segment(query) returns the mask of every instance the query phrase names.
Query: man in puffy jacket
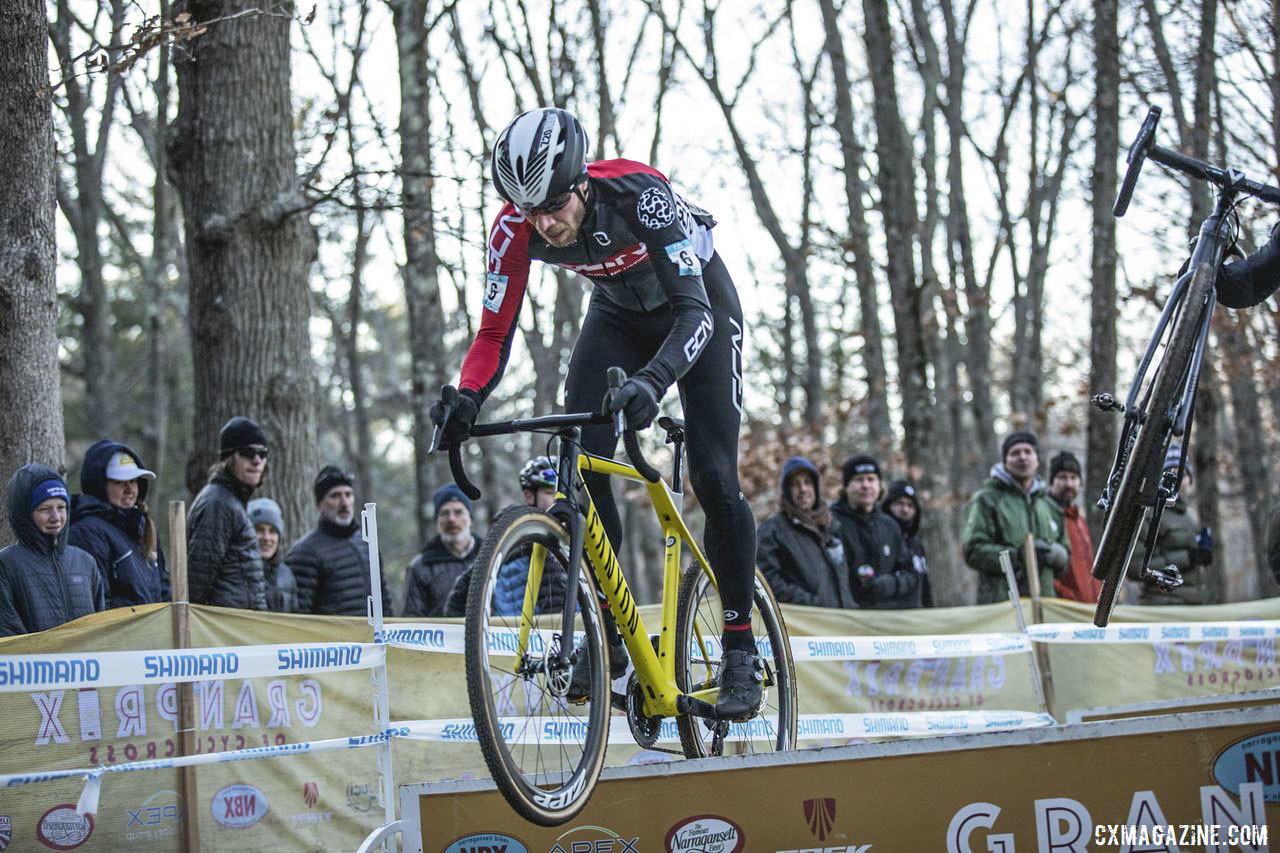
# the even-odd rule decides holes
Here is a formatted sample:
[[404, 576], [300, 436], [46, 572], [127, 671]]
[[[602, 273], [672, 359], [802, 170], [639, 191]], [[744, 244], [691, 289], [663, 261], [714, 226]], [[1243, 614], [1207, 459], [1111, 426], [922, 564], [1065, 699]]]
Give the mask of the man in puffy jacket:
[[920, 577], [919, 595], [909, 607], [934, 607], [925, 547], [919, 534], [922, 517], [922, 509], [914, 486], [904, 478], [891, 482], [881, 503], [881, 510], [897, 521], [903, 533], [914, 569]]
[[108, 608], [113, 608], [168, 601], [170, 597], [169, 575], [157, 539], [156, 525], [147, 511], [146, 499], [150, 483], [156, 474], [144, 468], [132, 448], [112, 440], [101, 440], [87, 449], [80, 471], [81, 493], [73, 499], [68, 543], [88, 552], [97, 562], [106, 590]]
[[266, 610], [265, 583], [258, 542], [246, 508], [254, 490], [260, 487], [266, 475], [269, 450], [265, 433], [250, 418], [237, 416], [229, 420], [219, 432], [220, 462], [211, 469], [210, 480], [193, 501], [188, 517], [189, 593], [191, 603], [259, 610]]
[[7, 485], [9, 523], [17, 542], [0, 550], [0, 637], [42, 631], [106, 608], [103, 581], [93, 557], [68, 543], [67, 512], [69, 497], [65, 482], [51, 467], [29, 463], [16, 471]]
[[831, 508], [840, 530], [855, 597], [862, 608], [895, 609], [919, 606], [921, 577], [913, 567], [904, 536], [897, 522], [879, 510], [877, 505], [883, 492], [880, 466], [877, 460], [867, 455], [855, 455], [846, 460], [842, 468], [843, 492]]
[[[492, 611], [499, 615], [511, 615], [520, 613], [523, 607], [532, 553], [531, 546], [520, 549], [499, 567], [497, 579], [494, 585]], [[546, 456], [538, 456], [527, 461], [519, 473], [519, 481], [525, 505], [545, 512], [554, 502], [557, 477], [554, 460]], [[564, 565], [550, 552], [544, 563], [536, 613], [554, 612], [562, 609], [567, 575]], [[444, 611], [445, 616], [464, 616], [471, 583], [477, 564], [472, 560], [455, 582]]]
[[758, 563], [778, 602], [848, 609], [857, 607], [850, 584], [850, 574], [845, 561], [844, 546], [829, 508], [821, 498], [821, 480], [817, 467], [807, 458], [795, 455], [784, 462], [781, 474], [779, 511], [763, 522], [758, 533]]
[[1021, 591], [1026, 594], [1026, 571], [1023, 558], [1025, 537], [1030, 533], [1034, 538], [1039, 569], [1041, 595], [1054, 595], [1053, 579], [1068, 570], [1070, 555], [1067, 535], [1061, 511], [1047, 493], [1045, 481], [1038, 474], [1038, 441], [1031, 432], [1019, 431], [1009, 435], [1002, 444], [1002, 461], [991, 468], [989, 478], [966, 506], [962, 540], [963, 555], [967, 565], [979, 573], [977, 604], [1007, 601], [1009, 590], [999, 559], [1001, 553], [1009, 549]]
[[433, 497], [433, 501], [437, 533], [412, 560], [406, 573], [403, 616], [443, 616], [454, 586], [478, 551], [481, 542], [472, 532], [472, 505], [470, 499], [453, 483], [438, 488]]
[[[369, 548], [361, 533], [361, 525], [355, 510], [354, 477], [335, 465], [326, 465], [317, 475], [312, 491], [320, 514], [317, 526], [291, 548], [285, 560], [292, 571], [297, 583], [299, 613], [363, 616], [367, 614], [367, 600], [371, 593]], [[383, 575], [381, 592], [385, 616], [392, 614], [392, 606]]]
[[[1209, 530], [1198, 523], [1189, 511], [1188, 502], [1194, 494], [1194, 471], [1189, 460], [1185, 463], [1178, 501], [1164, 509], [1149, 564], [1153, 568], [1162, 569], [1170, 565], [1176, 566], [1183, 578], [1183, 585], [1167, 591], [1150, 581], [1140, 581], [1137, 603], [1145, 605], [1181, 605], [1210, 603], [1209, 590], [1204, 575], [1213, 563], [1213, 543]], [[1145, 541], [1149, 528], [1149, 523], [1143, 527], [1130, 564], [1130, 578], [1135, 579], [1144, 555]], [[1177, 467], [1181, 454], [1180, 444], [1169, 446], [1164, 464], [1165, 470]]]

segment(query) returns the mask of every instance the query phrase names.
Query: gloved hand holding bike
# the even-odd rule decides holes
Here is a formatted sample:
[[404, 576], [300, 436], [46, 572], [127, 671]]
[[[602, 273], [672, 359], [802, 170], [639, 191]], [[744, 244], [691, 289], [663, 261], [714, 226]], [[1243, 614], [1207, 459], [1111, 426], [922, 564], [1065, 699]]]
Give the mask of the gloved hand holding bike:
[[648, 427], [659, 412], [658, 393], [649, 381], [639, 376], [632, 376], [626, 380], [620, 388], [606, 395], [605, 406], [609, 412], [616, 414], [620, 412], [625, 414], [627, 429], [638, 430]]
[[451, 402], [441, 399], [432, 404], [429, 411], [429, 416], [434, 425], [442, 429], [441, 437], [445, 445], [455, 445], [467, 439], [478, 416], [479, 404], [473, 392], [466, 389], [453, 394]]

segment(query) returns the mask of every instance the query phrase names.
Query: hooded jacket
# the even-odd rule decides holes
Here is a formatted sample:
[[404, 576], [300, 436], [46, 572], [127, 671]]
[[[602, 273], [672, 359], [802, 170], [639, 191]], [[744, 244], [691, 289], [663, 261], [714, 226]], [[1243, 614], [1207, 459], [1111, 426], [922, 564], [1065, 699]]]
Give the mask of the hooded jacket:
[[[495, 615], [514, 615], [520, 613], [524, 603], [532, 553], [532, 545], [518, 548], [514, 555], [499, 567], [493, 589], [493, 611]], [[544, 564], [535, 614], [562, 611], [568, 572], [554, 552], [548, 552]], [[449, 617], [465, 616], [470, 587], [476, 567], [473, 550], [466, 567], [458, 577], [449, 594], [442, 615]]]
[[103, 439], [86, 450], [80, 474], [81, 492], [72, 501], [68, 543], [93, 555], [104, 581], [108, 608], [112, 608], [168, 601], [170, 597], [170, 581], [163, 553], [157, 548], [156, 560], [149, 560], [143, 548], [147, 514], [142, 508], [148, 492], [149, 480], [143, 478], [138, 481], [138, 504], [126, 510], [110, 504], [106, 492], [106, 469], [112, 457], [121, 450], [138, 460], [138, 456], [129, 446]]
[[[920, 576], [919, 603], [914, 605], [920, 607], [933, 607], [934, 603], [925, 547], [919, 533], [922, 520], [922, 507], [914, 488], [907, 480], [896, 480], [891, 482], [880, 505], [881, 511], [897, 521], [905, 539], [913, 567]], [[903, 522], [889, 511], [890, 504], [901, 498], [907, 498], [915, 506], [915, 516], [908, 522]]]
[[783, 509], [766, 519], [759, 528], [757, 562], [778, 602], [837, 608], [853, 609], [858, 607], [851, 588], [849, 571], [846, 565], [844, 545], [835, 520], [822, 530], [804, 521], [792, 512], [787, 512], [787, 482], [796, 471], [806, 471], [814, 478], [816, 499], [821, 500], [821, 480], [816, 467], [804, 460], [791, 467], [784, 467], [779, 486], [784, 497]]
[[[860, 607], [876, 609], [898, 609], [919, 607], [921, 577], [914, 569], [904, 536], [896, 520], [874, 507], [868, 512], [858, 511], [848, 503], [846, 495], [842, 495], [831, 507], [835, 523], [839, 530], [844, 545], [847, 565], [851, 573], [850, 583]], [[868, 565], [873, 572], [863, 574], [859, 569]]]
[[441, 536], [437, 534], [411, 562], [406, 573], [404, 604], [401, 616], [443, 616], [454, 586], [478, 551], [480, 541], [473, 535], [471, 547], [462, 557], [455, 556], [445, 545]]
[[7, 506], [10, 525], [17, 542], [0, 550], [0, 637], [45, 630], [104, 609], [106, 605], [103, 583], [93, 557], [68, 543], [68, 525], [52, 540], [37, 528], [29, 508], [30, 497], [35, 486], [48, 479], [61, 479], [57, 472], [45, 465], [29, 464], [19, 469], [9, 481]]
[[[1029, 491], [1024, 491], [1014, 480], [1001, 462], [990, 469], [990, 476], [981, 489], [974, 494], [966, 508], [962, 538], [963, 555], [967, 565], [979, 573], [977, 604], [1007, 601], [1009, 589], [998, 557], [1003, 551], [1012, 550], [1016, 577], [1020, 580], [1026, 579], [1020, 556], [1027, 533], [1047, 543], [1058, 543], [1069, 550], [1069, 543], [1061, 511], [1048, 494], [1044, 480], [1036, 476]], [[1046, 566], [1040, 565], [1040, 585], [1042, 596], [1054, 595], [1054, 572]]]
[[[292, 546], [285, 559], [296, 581], [299, 612], [316, 614], [366, 616], [367, 600], [371, 593], [369, 546], [360, 533], [361, 528], [358, 518], [345, 526], [330, 521], [322, 516], [314, 529]], [[385, 615], [392, 615], [392, 604], [383, 575], [381, 591]]]
[[257, 538], [246, 511], [247, 501], [254, 490], [220, 469], [193, 501], [188, 518], [189, 592], [192, 603], [260, 610], [266, 610], [265, 581]]

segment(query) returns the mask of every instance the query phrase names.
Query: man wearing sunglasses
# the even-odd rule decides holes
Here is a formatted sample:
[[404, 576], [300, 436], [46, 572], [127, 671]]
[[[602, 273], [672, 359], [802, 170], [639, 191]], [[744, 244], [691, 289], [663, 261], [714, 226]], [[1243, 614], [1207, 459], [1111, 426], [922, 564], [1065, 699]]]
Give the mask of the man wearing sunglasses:
[[220, 461], [211, 469], [209, 481], [193, 501], [188, 517], [188, 549], [189, 599], [193, 603], [261, 610], [267, 610], [264, 574], [256, 532], [247, 512], [247, 503], [265, 478], [269, 452], [265, 432], [247, 417], [233, 417], [220, 430]]
[[[750, 622], [756, 551], [755, 522], [738, 483], [737, 450], [741, 410], [742, 312], [734, 285], [712, 242], [713, 216], [679, 196], [663, 174], [648, 165], [620, 158], [586, 164], [587, 136], [577, 119], [564, 110], [543, 108], [520, 114], [501, 132], [494, 147], [491, 178], [506, 203], [495, 219], [488, 238], [488, 261], [479, 331], [465, 358], [459, 379], [460, 401], [443, 427], [446, 442], [466, 438], [483, 402], [499, 381], [510, 352], [533, 259], [581, 274], [595, 285], [568, 368], [564, 400], [568, 411], [598, 410], [607, 390], [606, 367], [621, 366], [630, 378], [609, 401], [610, 410], [624, 413], [629, 428], [646, 427], [658, 413], [659, 402], [672, 385], [678, 385], [687, 423], [688, 466], [692, 486], [706, 512], [705, 552], [718, 578], [725, 614], [725, 653], [718, 708], [724, 717], [751, 717], [760, 701], [762, 673], [755, 651]], [[621, 545], [621, 524], [607, 478], [587, 476], [587, 482], [615, 550]], [[617, 444], [609, 425], [584, 428], [581, 443], [586, 451], [611, 457]], [[443, 423], [444, 405], [437, 402], [431, 416]], [[610, 661], [614, 671], [626, 664], [625, 656]], [[611, 638], [617, 635], [606, 615]]]

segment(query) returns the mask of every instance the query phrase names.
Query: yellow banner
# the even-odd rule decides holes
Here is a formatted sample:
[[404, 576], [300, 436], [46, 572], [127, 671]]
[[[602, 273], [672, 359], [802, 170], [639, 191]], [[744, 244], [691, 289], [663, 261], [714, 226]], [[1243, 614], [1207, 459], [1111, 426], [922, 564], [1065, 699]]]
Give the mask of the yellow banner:
[[[91, 821], [73, 815], [84, 782], [67, 780], [0, 789], [0, 849], [99, 849], [126, 844], [137, 850], [173, 850], [189, 816], [197, 821], [203, 845], [209, 850], [351, 849], [384, 819], [377, 788], [376, 747], [199, 766], [190, 804], [180, 800], [179, 771], [170, 769], [104, 775], [99, 809]], [[111, 765], [178, 756], [177, 686], [169, 683], [63, 690], [54, 683], [0, 696], [0, 775]], [[1273, 640], [1185, 643], [1174, 642], [1136, 645], [1051, 645], [1056, 717], [1065, 719], [1065, 710], [1186, 696], [1248, 691], [1280, 684]], [[801, 714], [943, 710], [1037, 710], [1027, 654], [872, 661], [798, 662]], [[201, 754], [374, 734], [370, 669], [263, 678], [211, 677], [194, 688], [196, 751]], [[462, 656], [389, 649], [391, 720], [460, 719], [447, 741], [394, 741], [396, 783], [487, 777], [487, 770], [465, 722], [470, 719]], [[1015, 632], [1015, 622], [1008, 604], [918, 611], [839, 611], [787, 606], [785, 611], [792, 638]], [[104, 612], [41, 634], [0, 640], [0, 656], [163, 649], [174, 646], [169, 605]], [[192, 606], [191, 647], [313, 643], [368, 643], [372, 631], [364, 619], [266, 614]], [[1211, 607], [1117, 608], [1116, 622], [1280, 619], [1280, 599]], [[1088, 623], [1092, 608], [1050, 599], [1045, 606], [1046, 621]], [[630, 747], [612, 747], [610, 764], [650, 761], [665, 757]], [[843, 730], [803, 745], [847, 743], [870, 733]], [[640, 608], [650, 626], [658, 623], [657, 607]]]

